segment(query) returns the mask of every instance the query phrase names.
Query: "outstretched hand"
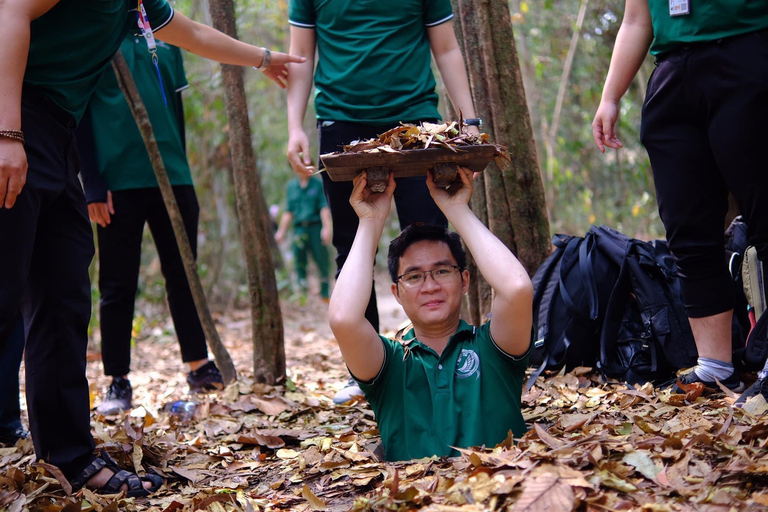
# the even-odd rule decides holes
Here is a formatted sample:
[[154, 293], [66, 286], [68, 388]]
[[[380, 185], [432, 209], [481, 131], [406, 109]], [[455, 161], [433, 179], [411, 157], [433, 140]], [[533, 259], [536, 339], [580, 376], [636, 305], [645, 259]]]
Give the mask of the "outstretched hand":
[[263, 71], [263, 74], [275, 82], [282, 88], [286, 88], [288, 77], [288, 72], [287, 63], [302, 63], [306, 61], [305, 57], [298, 56], [277, 52], [271, 52], [271, 59], [269, 67]]
[[457, 177], [460, 179], [456, 181], [447, 189], [439, 188], [435, 183], [432, 171], [427, 172], [426, 183], [430, 193], [437, 206], [444, 212], [458, 205], [466, 206], [469, 202], [474, 192], [474, 186], [473, 184], [474, 174], [470, 169], [459, 166], [457, 172]]
[[382, 222], [385, 220], [390, 211], [393, 193], [395, 189], [395, 181], [392, 173], [389, 174], [388, 184], [384, 192], [378, 193], [371, 191], [367, 186], [367, 172], [363, 171], [353, 179], [353, 191], [350, 198], [350, 203], [358, 216], [361, 220], [366, 219], [378, 220]]

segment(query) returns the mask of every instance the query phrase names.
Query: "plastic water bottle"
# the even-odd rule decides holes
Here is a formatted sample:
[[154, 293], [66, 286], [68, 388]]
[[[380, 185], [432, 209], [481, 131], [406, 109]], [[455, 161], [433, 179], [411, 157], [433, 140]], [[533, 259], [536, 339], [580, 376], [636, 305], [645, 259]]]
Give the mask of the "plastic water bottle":
[[180, 400], [166, 405], [164, 409], [176, 422], [185, 423], [191, 420], [193, 416], [197, 406], [196, 402]]

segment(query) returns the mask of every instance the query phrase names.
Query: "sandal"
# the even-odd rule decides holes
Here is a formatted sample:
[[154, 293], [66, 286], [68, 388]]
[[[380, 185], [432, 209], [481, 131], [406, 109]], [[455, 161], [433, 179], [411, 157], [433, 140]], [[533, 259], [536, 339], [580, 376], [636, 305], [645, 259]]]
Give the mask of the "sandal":
[[[143, 478], [133, 473], [120, 469], [115, 460], [103, 450], [78, 476], [70, 481], [73, 490], [78, 490], [83, 487], [91, 477], [105, 467], [114, 473], [104, 486], [92, 490], [99, 494], [119, 494], [121, 491], [121, 486], [125, 484], [127, 487], [127, 497], [145, 497], [155, 492], [163, 485], [164, 481], [158, 474], [148, 473]], [[144, 488], [143, 482], [149, 482], [152, 484], [150, 488]]]

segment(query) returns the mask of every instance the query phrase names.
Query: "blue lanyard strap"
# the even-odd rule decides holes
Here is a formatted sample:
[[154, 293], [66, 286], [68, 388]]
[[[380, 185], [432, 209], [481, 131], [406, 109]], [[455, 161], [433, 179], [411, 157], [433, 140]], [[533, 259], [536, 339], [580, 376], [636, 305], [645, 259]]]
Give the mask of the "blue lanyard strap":
[[137, 22], [147, 44], [148, 50], [152, 56], [152, 60], [156, 70], [164, 103], [167, 108], [168, 104], [159, 67], [159, 63], [157, 53], [157, 46], [155, 41], [153, 32], [144, 8], [143, 0], [138, 0]]

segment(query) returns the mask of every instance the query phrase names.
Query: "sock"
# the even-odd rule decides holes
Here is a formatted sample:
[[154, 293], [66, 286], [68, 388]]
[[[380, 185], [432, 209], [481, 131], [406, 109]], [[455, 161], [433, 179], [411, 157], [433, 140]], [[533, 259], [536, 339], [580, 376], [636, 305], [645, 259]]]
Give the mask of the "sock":
[[717, 380], [721, 382], [731, 376], [734, 372], [734, 367], [732, 363], [727, 363], [716, 359], [699, 357], [697, 361], [697, 364], [694, 370], [699, 379], [705, 382], [713, 382]]

